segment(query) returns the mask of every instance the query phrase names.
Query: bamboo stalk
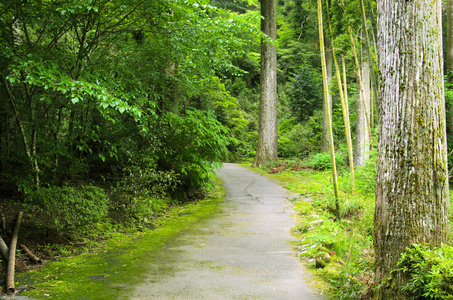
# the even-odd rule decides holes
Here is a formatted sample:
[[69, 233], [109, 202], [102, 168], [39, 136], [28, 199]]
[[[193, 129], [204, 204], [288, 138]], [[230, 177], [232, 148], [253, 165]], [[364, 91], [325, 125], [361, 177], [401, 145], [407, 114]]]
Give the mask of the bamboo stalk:
[[326, 104], [326, 115], [328, 127], [329, 147], [330, 154], [331, 158], [332, 170], [332, 174], [334, 193], [335, 198], [336, 214], [337, 220], [339, 221], [341, 216], [340, 213], [338, 190], [338, 184], [336, 166], [334, 146], [332, 126], [331, 113], [330, 108], [328, 104], [328, 90], [327, 77], [326, 62], [324, 42], [323, 24], [322, 17], [322, 7], [321, 0], [317, 0], [318, 10], [318, 23], [320, 44], [323, 84], [324, 100]]
[[[350, 169], [351, 189], [352, 193], [354, 193], [355, 187], [355, 178], [354, 165], [353, 154], [351, 133], [350, 129], [349, 114], [349, 108], [344, 96], [343, 91], [341, 79], [340, 71], [336, 54], [336, 50], [332, 43], [333, 57], [336, 71], [336, 75], [339, 89], [340, 97], [341, 102], [345, 128], [346, 139], [348, 151], [348, 156]], [[328, 1], [326, 1], [327, 10], [329, 26], [331, 37], [333, 40], [333, 35], [330, 17], [329, 14], [329, 8]]]
[[21, 221], [22, 220], [23, 212], [21, 211], [18, 215], [14, 229], [10, 247], [8, 263], [6, 281], [6, 290], [7, 294], [12, 295], [14, 295], [16, 292], [14, 281], [15, 263], [15, 255], [18, 237], [19, 230]]
[[[349, 112], [349, 103], [347, 87], [347, 83], [346, 68], [345, 59], [343, 55], [342, 57], [342, 62], [343, 72], [343, 76], [344, 92], [345, 106], [348, 112]], [[349, 124], [349, 120], [348, 118], [348, 122]], [[355, 180], [354, 183], [355, 185]]]
[[345, 59], [343, 55], [342, 58], [343, 75], [344, 93], [346, 105], [348, 105], [348, 100], [347, 83], [346, 68]]

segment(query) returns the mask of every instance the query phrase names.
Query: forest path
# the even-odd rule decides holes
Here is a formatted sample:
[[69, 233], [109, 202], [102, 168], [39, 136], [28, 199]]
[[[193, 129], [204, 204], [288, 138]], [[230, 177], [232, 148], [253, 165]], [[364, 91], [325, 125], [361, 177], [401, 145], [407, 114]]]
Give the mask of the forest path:
[[163, 249], [144, 278], [144, 282], [138, 285], [132, 295], [132, 299], [323, 299], [316, 290], [308, 285], [310, 274], [306, 272], [299, 259], [294, 256], [290, 243], [294, 239], [290, 234], [291, 228], [295, 225], [294, 212], [288, 198], [287, 191], [271, 180], [257, 173], [233, 164], [227, 164], [217, 173], [225, 181], [226, 196], [220, 212], [212, 218], [189, 229]]

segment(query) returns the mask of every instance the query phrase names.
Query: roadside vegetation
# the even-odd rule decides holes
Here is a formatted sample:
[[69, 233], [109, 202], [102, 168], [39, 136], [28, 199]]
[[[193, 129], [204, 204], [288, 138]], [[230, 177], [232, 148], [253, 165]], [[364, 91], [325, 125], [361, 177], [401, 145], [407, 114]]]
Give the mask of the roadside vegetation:
[[171, 205], [163, 200], [158, 208], [148, 209], [148, 222], [136, 223], [135, 230], [131, 226], [125, 227], [114, 225], [105, 219], [97, 224], [88, 231], [79, 232], [80, 236], [78, 240], [56, 242], [52, 244], [37, 246], [41, 255], [46, 252], [52, 253], [52, 257], [46, 257], [46, 264], [38, 269], [20, 273], [16, 279], [18, 283], [17, 287], [21, 294], [37, 299], [115, 299], [118, 295], [127, 293], [142, 277], [143, 273], [148, 270], [147, 265], [152, 263], [159, 251], [172, 239], [194, 224], [209, 217], [217, 210], [219, 205], [223, 200], [224, 190], [220, 179], [213, 179], [213, 185], [205, 199], [177, 205]]
[[[217, 190], [213, 171], [224, 162], [250, 162], [255, 158], [258, 142], [260, 95], [260, 40], [269, 40], [260, 30], [260, 0], [62, 0], [48, 1], [3, 0], [0, 4], [0, 187], [1, 236], [9, 245], [16, 216], [25, 211], [20, 230], [20, 242], [45, 262], [82, 253], [90, 253], [110, 239], [125, 234], [137, 234], [155, 229], [166, 216], [183, 217], [171, 212], [199, 203]], [[299, 195], [293, 202], [301, 220], [296, 231], [300, 238], [299, 253], [332, 287], [331, 294], [337, 299], [358, 299], [372, 295], [374, 264], [373, 243], [378, 110], [376, 106], [377, 66], [376, 43], [376, 0], [323, 1], [318, 10], [314, 0], [277, 0], [278, 162], [269, 162], [263, 169]], [[435, 251], [417, 245], [402, 258], [401, 269], [412, 274], [413, 281], [402, 288], [416, 297], [448, 299], [453, 297], [449, 286], [453, 286], [451, 250], [448, 246]], [[325, 26], [329, 84], [324, 86], [332, 105], [331, 123], [338, 174], [339, 218], [332, 183], [331, 161], [323, 110], [323, 85], [317, 13]], [[445, 101], [450, 169], [453, 161], [453, 95], [452, 80], [453, 58], [446, 61]], [[19, 273], [36, 267], [20, 249], [15, 267]], [[444, 22], [444, 32], [451, 31], [453, 22]], [[451, 21], [453, 14], [446, 8], [441, 12]], [[446, 43], [446, 55], [449, 50], [453, 43]], [[355, 165], [350, 166], [353, 149]]]
[[[302, 261], [306, 262], [309, 268], [325, 282], [318, 286], [334, 299], [373, 299], [375, 260], [373, 247], [375, 191], [376, 187], [375, 183], [376, 171], [375, 164], [376, 154], [371, 152], [370, 157], [363, 166], [356, 169], [356, 189], [352, 194], [349, 170], [345, 164], [339, 165], [339, 176], [341, 220], [336, 220], [334, 197], [331, 179], [330, 162], [324, 163], [320, 157], [325, 156], [330, 159], [327, 153], [312, 155], [303, 160], [283, 160], [279, 162], [269, 162], [267, 166], [258, 170], [298, 195], [293, 199], [298, 221], [293, 233], [299, 239], [295, 249]], [[400, 267], [410, 273], [413, 279], [409, 285], [401, 288], [408, 291], [416, 299], [451, 299], [453, 292], [451, 286], [453, 275], [453, 255], [451, 245], [447, 245], [437, 250], [430, 250], [418, 244], [401, 257]], [[453, 208], [450, 212], [450, 224], [453, 219]]]

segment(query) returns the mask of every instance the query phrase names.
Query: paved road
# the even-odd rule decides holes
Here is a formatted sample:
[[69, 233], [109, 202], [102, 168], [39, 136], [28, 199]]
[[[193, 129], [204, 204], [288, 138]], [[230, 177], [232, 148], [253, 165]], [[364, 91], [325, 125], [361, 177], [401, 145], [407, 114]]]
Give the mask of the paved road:
[[287, 197], [287, 192], [276, 183], [265, 177], [234, 164], [225, 164], [218, 175], [225, 180], [226, 197], [221, 210], [214, 218], [200, 224], [175, 240], [161, 253], [157, 263], [153, 266], [143, 283], [136, 288], [133, 299], [325, 299], [320, 294], [308, 285], [310, 275], [304, 269], [298, 258], [294, 256], [290, 243], [293, 239], [290, 234], [290, 230], [294, 225], [293, 211]]

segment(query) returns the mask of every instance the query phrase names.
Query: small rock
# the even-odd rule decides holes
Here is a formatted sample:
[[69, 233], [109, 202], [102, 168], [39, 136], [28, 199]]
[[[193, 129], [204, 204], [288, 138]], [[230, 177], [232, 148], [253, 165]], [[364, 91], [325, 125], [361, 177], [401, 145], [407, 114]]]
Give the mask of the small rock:
[[323, 220], [321, 219], [317, 219], [319, 220], [315, 220], [308, 223], [307, 227], [314, 227], [322, 224], [323, 222]]
[[324, 268], [330, 261], [330, 255], [327, 253], [321, 253], [316, 256], [316, 260], [315, 267], [318, 268]]
[[315, 220], [308, 223], [305, 227], [305, 231], [309, 231], [314, 229], [315, 227], [320, 226], [323, 222], [323, 220], [321, 219], [317, 219], [319, 220]]
[[310, 264], [315, 262], [315, 259], [313, 258], [306, 258], [305, 260]]

